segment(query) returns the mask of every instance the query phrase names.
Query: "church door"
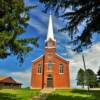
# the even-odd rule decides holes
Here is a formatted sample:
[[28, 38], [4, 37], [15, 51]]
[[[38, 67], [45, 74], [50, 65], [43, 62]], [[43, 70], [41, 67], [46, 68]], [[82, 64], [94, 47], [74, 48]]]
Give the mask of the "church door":
[[48, 88], [52, 88], [53, 86], [53, 79], [52, 74], [48, 74], [47, 79], [47, 86]]

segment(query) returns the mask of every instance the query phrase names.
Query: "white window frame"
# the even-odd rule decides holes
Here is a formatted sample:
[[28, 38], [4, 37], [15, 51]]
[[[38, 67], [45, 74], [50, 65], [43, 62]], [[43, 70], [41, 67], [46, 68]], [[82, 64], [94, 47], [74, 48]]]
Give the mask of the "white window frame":
[[38, 64], [37, 72], [38, 74], [42, 74], [42, 64]]
[[59, 66], [59, 74], [64, 74], [64, 66], [65, 65], [61, 64]]

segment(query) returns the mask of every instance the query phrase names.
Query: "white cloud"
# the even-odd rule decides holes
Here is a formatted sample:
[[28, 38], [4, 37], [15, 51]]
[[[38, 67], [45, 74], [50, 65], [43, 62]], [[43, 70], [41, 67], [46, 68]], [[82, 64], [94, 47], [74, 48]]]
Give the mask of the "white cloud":
[[[47, 30], [48, 16], [49, 15], [44, 15], [44, 13], [43, 13], [39, 10], [31, 10], [30, 14], [31, 16], [31, 17], [28, 23], [29, 23], [29, 25], [36, 29], [38, 31], [42, 34], [46, 34]], [[37, 13], [38, 13], [38, 14], [37, 15]]]
[[21, 82], [22, 83], [24, 87], [30, 86], [31, 76], [31, 69], [29, 69], [23, 72], [12, 72], [8, 74], [13, 77], [13, 78], [19, 82]]
[[[92, 69], [96, 74], [98, 70], [100, 65], [100, 43], [96, 43], [98, 44], [93, 45], [90, 49], [85, 52], [87, 53], [84, 53], [86, 65], [86, 67]], [[73, 86], [73, 81], [76, 82], [73, 80], [76, 80], [77, 73], [80, 68], [83, 68], [84, 69], [82, 58], [81, 54], [77, 55], [72, 59], [72, 61], [70, 63], [70, 69], [71, 83]]]
[[9, 77], [11, 77], [18, 82], [22, 83], [22, 86], [25, 87], [29, 87], [31, 82], [31, 69], [28, 69], [28, 70], [21, 72], [23, 71], [11, 72], [4, 70], [0, 70], [0, 76]]
[[32, 17], [29, 22], [29, 25], [36, 29], [41, 33], [44, 34], [42, 33], [46, 33], [46, 29], [45, 26], [41, 23], [40, 23], [34, 19]]

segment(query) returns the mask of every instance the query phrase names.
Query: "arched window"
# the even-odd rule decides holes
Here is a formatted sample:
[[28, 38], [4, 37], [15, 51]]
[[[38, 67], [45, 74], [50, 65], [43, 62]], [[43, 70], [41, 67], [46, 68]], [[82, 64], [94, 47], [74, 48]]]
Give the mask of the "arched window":
[[64, 68], [63, 64], [60, 64], [59, 67], [59, 73], [64, 73]]
[[52, 66], [53, 66], [52, 62], [48, 62], [48, 70], [52, 70]]
[[42, 69], [41, 64], [38, 64], [38, 73], [42, 73]]

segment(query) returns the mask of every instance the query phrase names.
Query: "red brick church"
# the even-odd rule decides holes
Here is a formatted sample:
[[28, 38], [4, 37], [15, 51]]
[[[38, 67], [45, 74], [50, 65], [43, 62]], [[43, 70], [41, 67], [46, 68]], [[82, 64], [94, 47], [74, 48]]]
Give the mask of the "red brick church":
[[50, 14], [48, 29], [47, 38], [45, 41], [45, 51], [44, 55], [43, 55], [39, 57], [33, 61], [32, 62], [32, 67], [31, 82], [31, 88], [36, 89], [51, 88], [70, 88], [70, 84], [69, 69], [69, 61], [67, 61], [56, 53], [55, 50], [56, 52], [56, 40], [54, 38], [53, 31], [52, 18]]

